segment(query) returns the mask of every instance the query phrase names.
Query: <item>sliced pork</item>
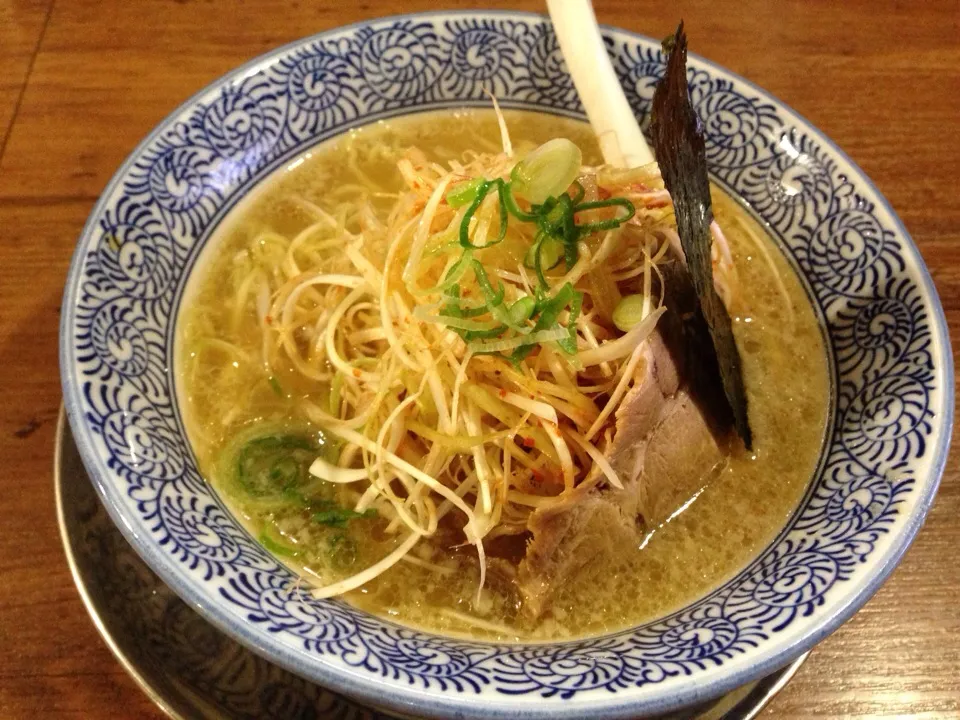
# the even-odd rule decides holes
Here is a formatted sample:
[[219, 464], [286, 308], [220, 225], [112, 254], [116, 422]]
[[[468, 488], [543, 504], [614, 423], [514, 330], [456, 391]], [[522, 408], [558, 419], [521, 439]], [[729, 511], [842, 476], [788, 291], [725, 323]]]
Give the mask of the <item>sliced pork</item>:
[[681, 373], [676, 354], [672, 354], [662, 332], [658, 331], [649, 340], [634, 383], [615, 414], [616, 433], [608, 455], [624, 486], [622, 490], [601, 485], [602, 476], [596, 476], [531, 514], [528, 524], [531, 537], [516, 577], [526, 612], [536, 618], [548, 608], [556, 587], [595, 559], [623, 551], [624, 547], [638, 547], [647, 531], [658, 526], [702, 488], [725, 459], [724, 444], [686, 387], [681, 386]]

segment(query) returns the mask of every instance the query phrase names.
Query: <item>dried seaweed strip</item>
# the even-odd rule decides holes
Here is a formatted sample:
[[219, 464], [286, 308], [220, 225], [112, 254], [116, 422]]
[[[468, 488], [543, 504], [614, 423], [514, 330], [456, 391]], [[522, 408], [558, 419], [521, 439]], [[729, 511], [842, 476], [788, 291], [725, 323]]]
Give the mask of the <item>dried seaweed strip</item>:
[[699, 303], [699, 307], [708, 328], [725, 396], [729, 404], [736, 430], [748, 449], [752, 446], [740, 357], [733, 335], [730, 317], [714, 286], [712, 266], [710, 225], [713, 220], [703, 132], [701, 123], [689, 100], [686, 70], [687, 42], [682, 21], [675, 35], [663, 45], [669, 54], [666, 74], [658, 84], [653, 101], [653, 119], [651, 130], [657, 159], [667, 189], [673, 201], [678, 229], [688, 268]]

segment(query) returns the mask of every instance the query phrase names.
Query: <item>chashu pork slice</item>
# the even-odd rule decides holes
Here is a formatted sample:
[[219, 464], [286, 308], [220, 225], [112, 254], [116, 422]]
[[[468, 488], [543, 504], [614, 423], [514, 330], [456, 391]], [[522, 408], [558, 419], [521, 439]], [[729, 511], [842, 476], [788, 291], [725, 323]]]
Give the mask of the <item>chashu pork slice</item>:
[[681, 381], [681, 372], [660, 331], [656, 331], [648, 342], [634, 384], [615, 413], [616, 431], [608, 456], [623, 485], [623, 490], [599, 485], [602, 477], [584, 483], [530, 514], [528, 529], [531, 535], [525, 556], [518, 569], [517, 582], [526, 613], [537, 618], [549, 608], [555, 589], [597, 558], [612, 557], [630, 547], [638, 548], [647, 530], [657, 527], [704, 486], [725, 460], [725, 443], [715, 438], [715, 430]]

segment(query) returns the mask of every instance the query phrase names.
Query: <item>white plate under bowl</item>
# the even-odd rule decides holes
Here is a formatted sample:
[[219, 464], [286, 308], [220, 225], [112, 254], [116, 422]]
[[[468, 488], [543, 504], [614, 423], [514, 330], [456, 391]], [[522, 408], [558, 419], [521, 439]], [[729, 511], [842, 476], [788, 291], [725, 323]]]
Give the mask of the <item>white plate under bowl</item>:
[[[905, 228], [867, 177], [825, 136], [771, 95], [702, 58], [689, 58], [691, 96], [705, 123], [712, 178], [742, 200], [767, 226], [798, 273], [823, 324], [833, 379], [828, 440], [809, 490], [779, 536], [735, 577], [695, 603], [653, 623], [596, 639], [541, 645], [503, 645], [457, 640], [408, 629], [332, 601], [317, 601], [292, 588], [291, 574], [249, 536], [199, 474], [184, 430], [171, 372], [174, 323], [184, 287], [199, 253], [229, 210], [262, 179], [320, 141], [370, 121], [432, 109], [487, 105], [487, 88], [507, 107], [583, 117], [549, 22], [533, 14], [471, 11], [382, 18], [323, 33], [272, 52], [222, 78], [181, 106], [137, 147], [105, 189], [79, 240], [66, 285], [61, 330], [61, 371], [67, 414], [84, 463], [116, 525], [152, 569], [187, 602], [225, 633], [280, 665], [322, 685], [396, 712], [441, 718], [626, 718], [689, 706], [768, 674], [802, 654], [854, 613], [891, 572], [919, 528], [935, 493], [947, 454], [953, 407], [952, 357], [944, 319], [932, 282]], [[604, 30], [615, 65], [638, 117], [645, 117], [664, 65], [658, 42], [621, 30]]]

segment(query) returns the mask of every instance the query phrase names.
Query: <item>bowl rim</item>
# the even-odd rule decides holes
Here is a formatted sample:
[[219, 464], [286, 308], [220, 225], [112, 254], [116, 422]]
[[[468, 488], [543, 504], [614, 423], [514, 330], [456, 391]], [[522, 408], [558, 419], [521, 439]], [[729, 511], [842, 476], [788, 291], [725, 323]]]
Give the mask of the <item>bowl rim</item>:
[[[82, 275], [86, 247], [79, 241], [89, 236], [110, 199], [138, 157], [182, 114], [212, 92], [273, 64], [277, 59], [298, 48], [333, 35], [382, 23], [409, 20], [439, 20], [455, 16], [513, 18], [530, 21], [550, 21], [543, 13], [515, 10], [459, 9], [382, 15], [332, 27], [274, 48], [217, 77], [166, 115], [130, 152], [106, 184], [81, 231], [66, 276], [59, 333], [59, 361], [64, 405], [84, 465], [109, 515], [139, 556], [181, 597], [218, 628], [269, 660], [338, 692], [344, 692], [374, 706], [385, 706], [401, 712], [416, 712], [439, 718], [479, 711], [487, 718], [580, 718], [584, 711], [608, 718], [630, 718], [639, 710], [652, 713], [669, 711], [729, 692], [737, 686], [769, 673], [810, 649], [848, 620], [881, 587], [907, 551], [931, 507], [949, 456], [954, 416], [953, 357], [945, 315], [936, 287], [916, 244], [892, 206], [870, 178], [833, 140], [776, 96], [747, 79], [696, 53], [688, 53], [697, 63], [734, 80], [776, 104], [779, 111], [796, 122], [823, 147], [847, 164], [864, 184], [876, 194], [876, 206], [887, 215], [892, 230], [902, 239], [901, 250], [909, 258], [930, 311], [929, 322], [943, 342], [931, 344], [931, 354], [945, 381], [939, 389], [944, 409], [935, 416], [940, 431], [926, 475], [917, 475], [916, 502], [870, 566], [868, 582], [855, 583], [834, 611], [808, 624], [788, 642], [766, 641], [767, 648], [751, 655], [749, 665], [735, 660], [709, 668], [708, 677], [687, 677], [671, 685], [669, 697], [654, 690], [641, 699], [635, 686], [604, 698], [574, 699], [559, 703], [542, 697], [543, 708], [515, 704], [511, 696], [480, 694], [470, 697], [402, 685], [399, 681], [377, 677], [327, 663], [301, 649], [275, 641], [262, 643], [269, 634], [237, 619], [198, 589], [201, 583], [186, 579], [169, 556], [161, 553], [113, 501], [99, 455], [89, 442], [72, 372], [74, 358], [72, 333], [75, 311], [72, 301]], [[602, 31], [657, 45], [658, 41], [640, 33], [602, 23]], [[396, 118], [418, 111], [408, 107], [395, 113]]]

